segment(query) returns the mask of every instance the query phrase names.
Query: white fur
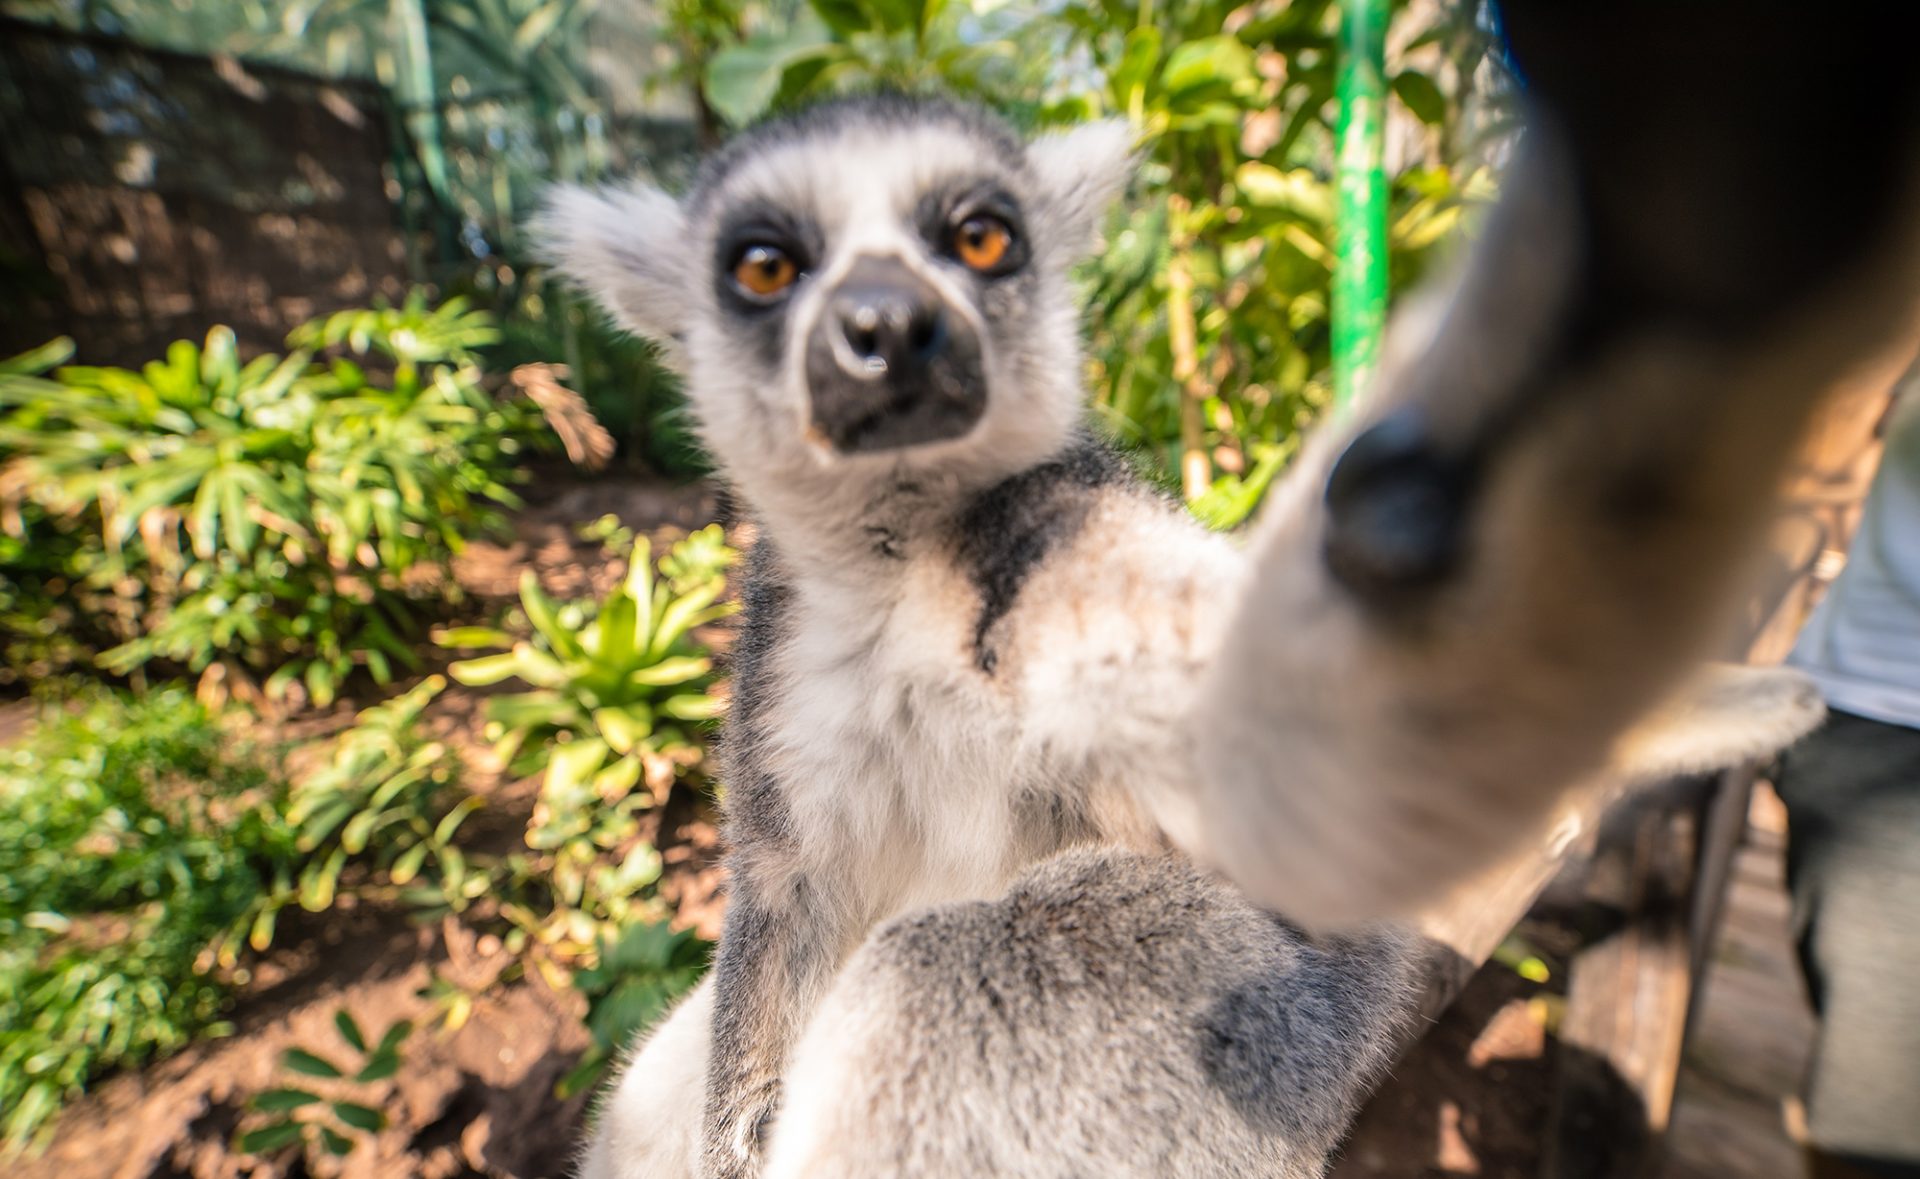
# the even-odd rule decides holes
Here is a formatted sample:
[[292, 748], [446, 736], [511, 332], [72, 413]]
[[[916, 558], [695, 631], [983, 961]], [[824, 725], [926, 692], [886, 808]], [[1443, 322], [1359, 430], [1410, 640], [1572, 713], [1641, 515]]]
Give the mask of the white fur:
[[594, 191], [565, 185], [553, 188], [531, 228], [545, 258], [595, 294], [622, 328], [661, 344], [671, 359], [678, 359], [675, 344], [686, 326], [687, 286], [696, 278], [686, 246], [684, 218], [677, 202], [651, 186], [640, 184]]
[[687, 1179], [697, 1173], [701, 1149], [701, 1109], [713, 1007], [713, 983], [710, 976], [680, 1003], [627, 1058], [617, 1084], [604, 1099], [595, 1116], [595, 1130], [579, 1166], [578, 1179]]

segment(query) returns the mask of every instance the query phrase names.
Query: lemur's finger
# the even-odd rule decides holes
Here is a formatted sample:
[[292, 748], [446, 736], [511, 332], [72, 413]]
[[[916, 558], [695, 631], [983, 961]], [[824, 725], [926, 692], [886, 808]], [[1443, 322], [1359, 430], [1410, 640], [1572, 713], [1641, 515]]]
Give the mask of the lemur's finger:
[[[1409, 351], [1342, 436], [1322, 439], [1274, 502], [1260, 540], [1259, 573], [1201, 703], [1207, 830], [1200, 851], [1266, 903], [1319, 923], [1418, 908], [1534, 830], [1562, 789], [1601, 767], [1619, 734], [1716, 643], [1799, 432], [1825, 388], [1909, 331], [1920, 275], [1920, 75], [1899, 58], [1920, 23], [1920, 8], [1859, 3], [1810, 26], [1778, 19], [1780, 6], [1724, 2], [1685, 6], [1564, 4], [1527, 0], [1507, 5], [1513, 46], [1533, 90], [1534, 122], [1500, 208], [1430, 338]], [[1847, 161], [1811, 183], [1781, 183], [1781, 133]], [[1646, 72], [1620, 72], [1638, 54]]]

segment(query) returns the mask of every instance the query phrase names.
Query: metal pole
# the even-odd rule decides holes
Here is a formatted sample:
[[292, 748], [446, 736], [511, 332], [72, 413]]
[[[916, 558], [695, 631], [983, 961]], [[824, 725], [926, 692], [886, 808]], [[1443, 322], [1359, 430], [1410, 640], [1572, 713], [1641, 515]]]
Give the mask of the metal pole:
[[444, 153], [426, 17], [422, 0], [391, 0], [390, 13], [395, 38], [400, 49], [396, 82], [407, 128], [413, 137], [428, 186], [443, 208], [451, 208], [451, 191]]
[[1331, 311], [1333, 380], [1336, 405], [1346, 405], [1364, 387], [1376, 364], [1387, 304], [1389, 268], [1387, 230], [1389, 195], [1384, 171], [1385, 39], [1390, 0], [1343, 0], [1341, 8], [1341, 55], [1338, 78], [1336, 252]]

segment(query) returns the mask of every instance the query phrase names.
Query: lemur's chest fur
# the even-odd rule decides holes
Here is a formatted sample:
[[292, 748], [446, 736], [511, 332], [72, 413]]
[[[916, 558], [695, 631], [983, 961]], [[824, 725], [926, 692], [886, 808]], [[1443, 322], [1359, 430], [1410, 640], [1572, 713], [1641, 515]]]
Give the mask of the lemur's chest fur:
[[1192, 566], [1190, 549], [1198, 547], [1222, 566], [1238, 567], [1231, 551], [1178, 516], [1128, 476], [1115, 457], [1090, 442], [981, 494], [931, 536], [917, 538], [867, 585], [817, 584], [785, 574], [776, 537], [765, 538], [751, 566], [729, 744], [729, 820], [739, 864], [753, 871], [757, 845], [777, 845], [782, 853], [763, 860], [851, 882], [850, 924], [865, 925], [915, 905], [998, 894], [1017, 871], [1063, 846], [1092, 841], [1158, 846], [1162, 829], [1124, 784], [1125, 768], [1090, 756], [1074, 721], [1101, 692], [1158, 690], [1172, 715], [1185, 702], [1188, 656], [1199, 656], [1192, 574], [1223, 588], [1219, 570]]

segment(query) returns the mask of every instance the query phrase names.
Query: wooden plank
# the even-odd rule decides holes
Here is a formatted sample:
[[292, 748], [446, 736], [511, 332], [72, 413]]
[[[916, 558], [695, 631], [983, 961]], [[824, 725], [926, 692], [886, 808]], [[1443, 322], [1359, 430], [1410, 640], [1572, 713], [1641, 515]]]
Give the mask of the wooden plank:
[[1689, 806], [1636, 808], [1620, 837], [1603, 839], [1592, 864], [1587, 890], [1588, 902], [1611, 926], [1577, 956], [1571, 968], [1566, 1013], [1560, 1029], [1560, 1047], [1545, 1175], [1552, 1179], [1591, 1179], [1644, 1174], [1669, 1118], [1685, 1030], [1695, 962], [1692, 919], [1703, 829], [1709, 807], [1698, 803]]

